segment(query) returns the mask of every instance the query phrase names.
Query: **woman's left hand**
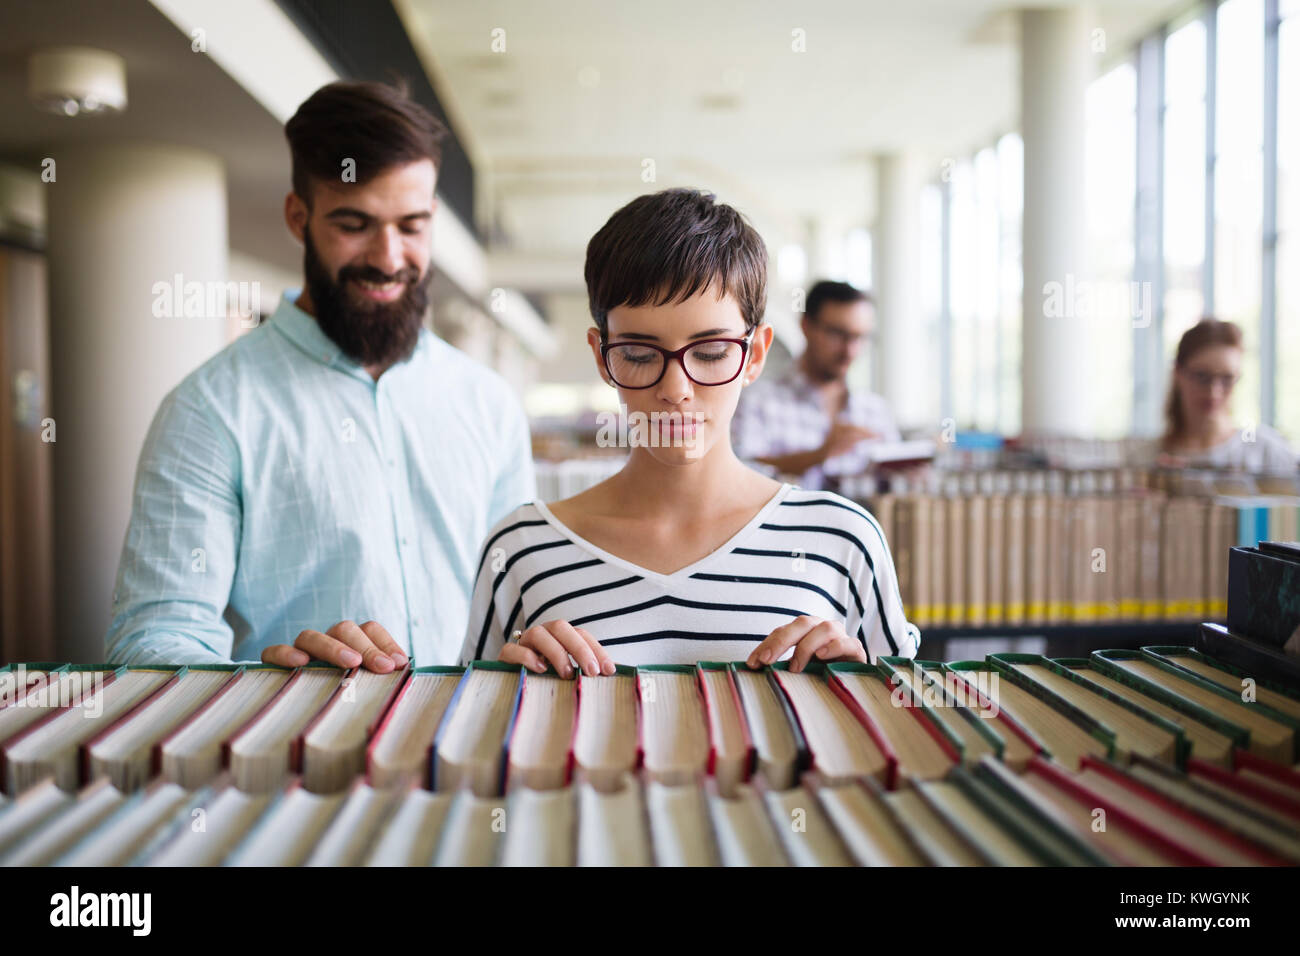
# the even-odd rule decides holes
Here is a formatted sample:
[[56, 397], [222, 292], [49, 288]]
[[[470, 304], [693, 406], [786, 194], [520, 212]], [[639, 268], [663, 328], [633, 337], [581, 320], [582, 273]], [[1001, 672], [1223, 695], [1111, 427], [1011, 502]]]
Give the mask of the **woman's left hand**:
[[795, 648], [789, 664], [790, 671], [797, 673], [803, 670], [813, 657], [824, 662], [841, 661], [868, 661], [863, 644], [847, 636], [842, 622], [832, 621], [809, 616], [800, 616], [788, 624], [777, 628], [754, 649], [746, 660], [749, 667], [756, 669], [779, 660], [790, 647]]

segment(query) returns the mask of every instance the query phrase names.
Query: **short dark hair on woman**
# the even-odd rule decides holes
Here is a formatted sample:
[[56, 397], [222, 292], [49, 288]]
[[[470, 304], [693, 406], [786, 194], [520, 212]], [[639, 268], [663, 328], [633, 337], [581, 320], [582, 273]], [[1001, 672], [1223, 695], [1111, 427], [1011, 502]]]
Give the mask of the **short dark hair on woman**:
[[804, 314], [810, 318], [815, 319], [822, 306], [829, 302], [844, 304], [861, 301], [872, 302], [870, 295], [846, 282], [826, 280], [821, 280], [813, 285], [806, 296]]
[[342, 181], [344, 159], [355, 160], [355, 182], [362, 185], [389, 168], [429, 158], [437, 169], [442, 159], [441, 142], [448, 132], [446, 126], [426, 108], [409, 97], [405, 85], [394, 86], [378, 82], [334, 82], [321, 87], [305, 100], [284, 126], [291, 153], [293, 191], [309, 203], [311, 179]]
[[735, 208], [716, 201], [714, 194], [692, 189], [674, 188], [638, 197], [614, 213], [588, 243], [584, 271], [590, 311], [603, 339], [606, 335], [609, 311], [616, 307], [681, 302], [713, 286], [720, 298], [726, 293], [737, 301], [748, 332], [762, 321], [766, 302], [767, 250], [759, 234]]

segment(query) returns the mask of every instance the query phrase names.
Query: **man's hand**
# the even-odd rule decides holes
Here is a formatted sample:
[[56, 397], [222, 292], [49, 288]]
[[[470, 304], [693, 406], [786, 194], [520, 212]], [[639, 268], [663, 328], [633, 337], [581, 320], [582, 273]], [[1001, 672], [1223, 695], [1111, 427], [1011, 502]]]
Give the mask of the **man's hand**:
[[837, 420], [832, 423], [829, 431], [821, 446], [820, 450], [824, 455], [823, 460], [848, 452], [863, 440], [878, 438], [878, 434], [870, 430], [848, 422]]
[[921, 463], [900, 467], [893, 467], [887, 464], [879, 466], [880, 470], [892, 477], [902, 478], [911, 483], [920, 485], [927, 481], [933, 469], [929, 463]]
[[746, 661], [749, 667], [756, 669], [779, 660], [790, 647], [796, 648], [789, 662], [790, 672], [800, 673], [814, 656], [823, 662], [844, 661], [867, 662], [867, 655], [861, 643], [847, 636], [842, 623], [809, 616], [801, 616], [788, 624], [777, 628], [751, 652]]
[[312, 659], [327, 661], [344, 668], [352, 668], [364, 665], [368, 670], [378, 673], [388, 673], [406, 666], [409, 659], [385, 628], [373, 620], [359, 626], [349, 619], [337, 624], [324, 633], [313, 630], [305, 630], [300, 633], [292, 646], [283, 644], [270, 646], [263, 650], [261, 660], [266, 663], [290, 667], [304, 666]]
[[517, 641], [506, 642], [499, 655], [499, 660], [524, 666], [538, 673], [544, 672], [548, 661], [558, 674], [565, 678], [572, 676], [570, 657], [577, 662], [583, 673], [589, 676], [605, 675], [609, 676], [615, 674], [615, 664], [596, 639], [587, 630], [576, 628], [561, 619], [535, 625], [522, 632]]

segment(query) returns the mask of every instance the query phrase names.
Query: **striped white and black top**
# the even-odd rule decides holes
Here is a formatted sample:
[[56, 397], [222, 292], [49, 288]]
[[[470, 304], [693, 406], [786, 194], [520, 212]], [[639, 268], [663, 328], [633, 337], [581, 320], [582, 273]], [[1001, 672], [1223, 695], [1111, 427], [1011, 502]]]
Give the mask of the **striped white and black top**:
[[671, 574], [658, 574], [604, 551], [570, 531], [540, 501], [518, 507], [492, 530], [481, 552], [461, 662], [496, 658], [510, 633], [559, 618], [590, 632], [620, 665], [693, 663], [699, 660], [742, 660], [773, 630], [804, 614], [844, 622], [846, 633], [862, 642], [871, 661], [881, 655], [916, 656], [920, 633], [905, 617], [892, 560], [881, 528], [864, 508], [836, 494], [784, 484], [744, 528], [713, 553]]

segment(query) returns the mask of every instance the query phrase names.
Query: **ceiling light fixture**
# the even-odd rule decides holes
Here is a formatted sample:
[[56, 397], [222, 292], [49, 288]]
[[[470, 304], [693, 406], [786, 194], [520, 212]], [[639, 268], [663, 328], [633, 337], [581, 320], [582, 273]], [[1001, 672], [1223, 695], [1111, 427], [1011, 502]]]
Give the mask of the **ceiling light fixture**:
[[38, 108], [69, 117], [120, 112], [126, 108], [127, 101], [125, 60], [117, 54], [95, 48], [67, 46], [36, 51], [29, 57], [29, 97]]

